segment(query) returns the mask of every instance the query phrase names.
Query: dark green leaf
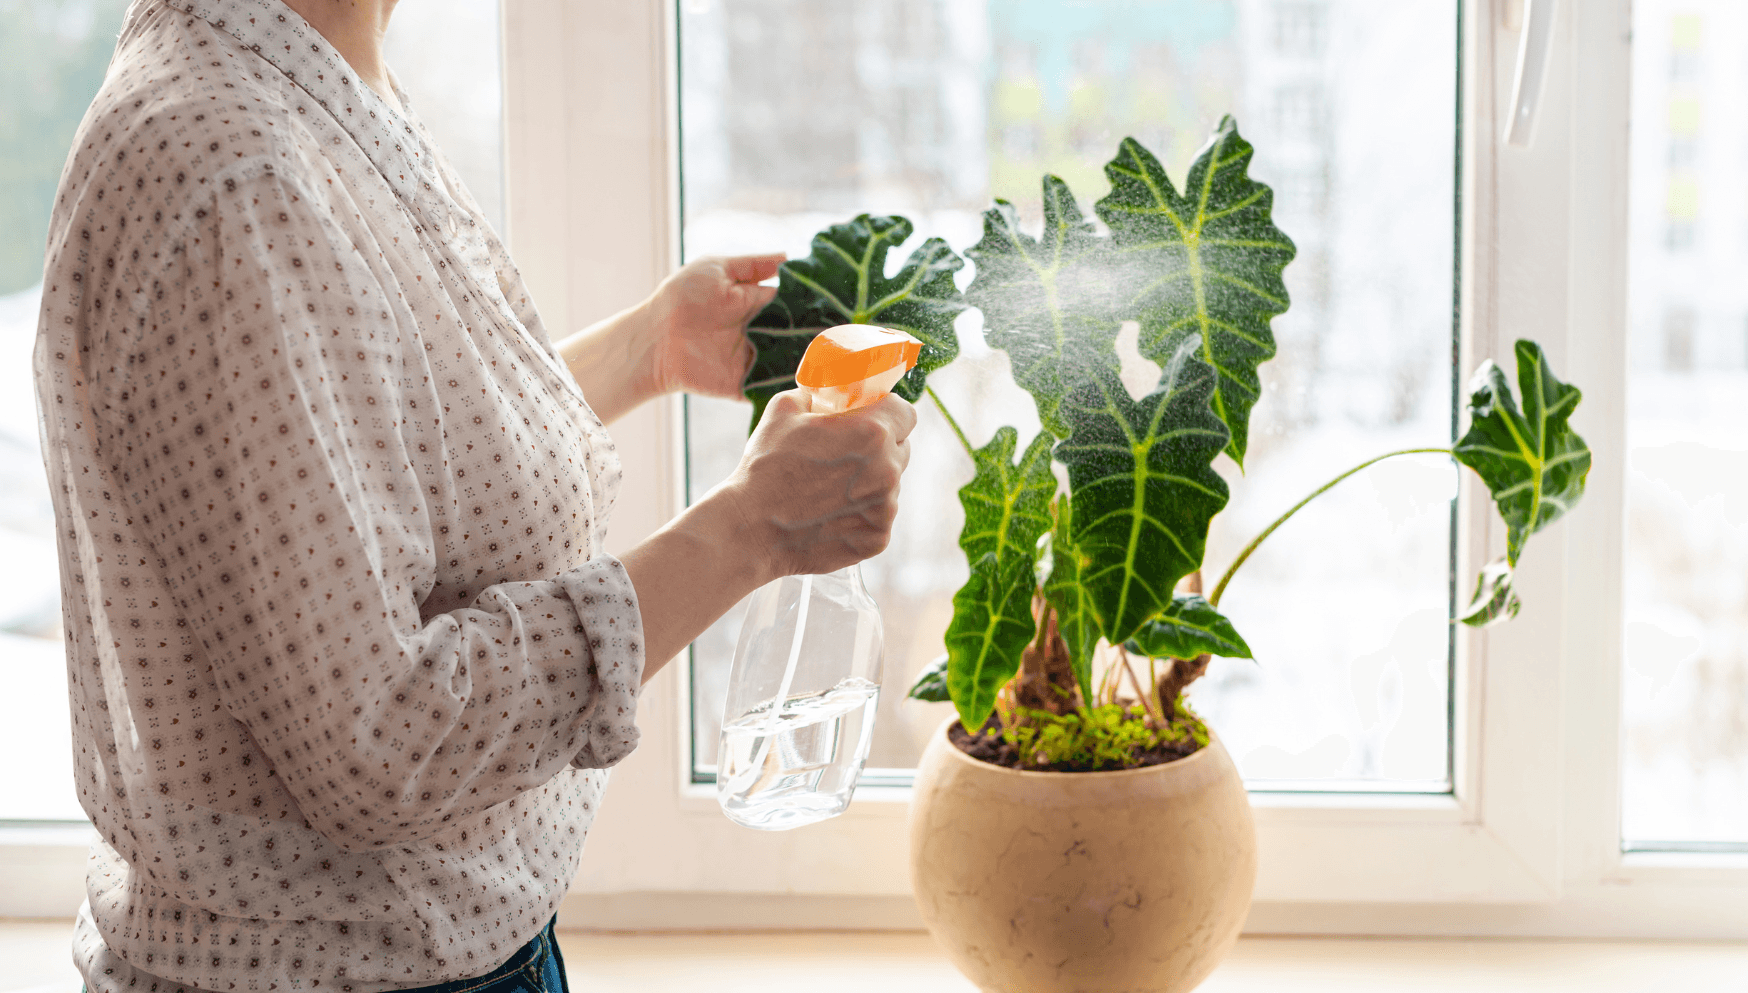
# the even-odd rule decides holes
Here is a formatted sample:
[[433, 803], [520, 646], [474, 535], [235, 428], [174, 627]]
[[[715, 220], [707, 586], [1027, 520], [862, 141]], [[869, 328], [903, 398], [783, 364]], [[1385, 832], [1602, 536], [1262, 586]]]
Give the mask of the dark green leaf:
[[975, 478], [958, 492], [966, 516], [959, 543], [971, 562], [986, 554], [995, 553], [1004, 566], [1011, 560], [1022, 558], [1033, 563], [1037, 539], [1051, 527], [1050, 504], [1058, 485], [1051, 468], [1051, 436], [1040, 431], [1015, 465], [1013, 458], [1017, 443], [1017, 430], [1006, 425], [998, 430], [990, 443], [974, 452]]
[[944, 654], [936, 659], [922, 671], [907, 694], [909, 698], [925, 702], [949, 702], [951, 698], [947, 685], [947, 678], [946, 674], [950, 656]]
[[965, 252], [977, 265], [976, 275], [966, 293], [967, 301], [982, 310], [986, 342], [1008, 353], [1015, 381], [1032, 394], [1045, 427], [1061, 438], [1069, 431], [1056, 412], [1064, 395], [1095, 366], [1119, 368], [1114, 342], [1121, 324], [1116, 310], [1124, 299], [1111, 241], [1095, 234], [1091, 222], [1084, 219], [1068, 186], [1056, 176], [1046, 175], [1042, 182], [1044, 226], [1041, 240], [1022, 233], [1013, 205], [1001, 200], [984, 214], [984, 238]]
[[953, 616], [944, 638], [949, 657], [946, 679], [950, 696], [966, 728], [974, 731], [982, 727], [993, 709], [998, 690], [1018, 671], [1024, 649], [1037, 630], [1031, 607], [1035, 582], [1030, 557], [1012, 559], [1002, 564], [991, 551], [972, 563], [970, 580], [953, 596]]
[[1046, 598], [1057, 614], [1058, 631], [1066, 643], [1076, 679], [1082, 691], [1082, 701], [1094, 701], [1092, 682], [1092, 657], [1102, 634], [1089, 592], [1080, 580], [1090, 563], [1074, 544], [1069, 534], [1070, 511], [1067, 497], [1061, 497], [1057, 502], [1055, 528], [1040, 540], [1041, 559], [1047, 554], [1050, 560], [1048, 570], [1040, 569], [1043, 574], [1041, 584]]
[[1179, 595], [1158, 615], [1147, 623], [1125, 646], [1128, 650], [1153, 658], [1193, 659], [1204, 653], [1229, 658], [1253, 658], [1251, 651], [1236, 631], [1231, 622], [1199, 595]]
[[1491, 361], [1484, 362], [1470, 383], [1470, 428], [1453, 450], [1456, 459], [1480, 474], [1508, 528], [1507, 565], [1514, 567], [1528, 536], [1563, 516], [1581, 498], [1592, 456], [1584, 442], [1569, 426], [1568, 419], [1581, 398], [1580, 390], [1555, 378], [1539, 345], [1520, 339], [1515, 348], [1523, 408], [1520, 413], [1504, 373]]
[[952, 275], [965, 264], [940, 238], [930, 238], [912, 254], [894, 277], [885, 276], [887, 253], [911, 236], [912, 222], [900, 216], [873, 216], [864, 214], [845, 224], [834, 225], [814, 236], [810, 256], [785, 262], [780, 268], [777, 298], [752, 320], [747, 333], [756, 355], [742, 389], [754, 405], [754, 426], [772, 395], [795, 387], [794, 375], [808, 344], [821, 329], [849, 323], [866, 323], [906, 331], [924, 343], [916, 366], [893, 390], [913, 403], [921, 394], [928, 374], [951, 361], [959, 351], [952, 323], [966, 305]]
[[[755, 350], [755, 360], [743, 383], [743, 392], [754, 407], [748, 433], [757, 426], [768, 403], [776, 394], [796, 387], [795, 374], [808, 345], [824, 327], [816, 325], [809, 327], [785, 328], [761, 328], [749, 326], [746, 333]], [[754, 320], [772, 320], [772, 309], [781, 303], [780, 297], [759, 314]]]
[[1514, 569], [1502, 558], [1491, 563], [1482, 569], [1478, 577], [1476, 589], [1469, 606], [1457, 619], [1472, 627], [1484, 627], [1511, 619], [1518, 613], [1521, 603], [1513, 587]]
[[1106, 639], [1120, 645], [1171, 602], [1177, 581], [1201, 566], [1209, 522], [1227, 503], [1228, 487], [1210, 465], [1229, 440], [1226, 428], [1208, 405], [1216, 384], [1212, 370], [1198, 358], [1201, 342], [1193, 336], [1182, 340], [1163, 368], [1160, 386], [1139, 401], [1132, 400], [1115, 374], [1102, 372], [1081, 385], [1063, 402], [1063, 417], [1073, 427], [1070, 437], [1057, 445], [1056, 457], [1068, 467], [1072, 496], [1070, 536], [1086, 567], [1079, 580], [1089, 593]]
[[1158, 160], [1132, 138], [1125, 139], [1117, 157], [1104, 168], [1114, 189], [1095, 206], [1125, 260], [1123, 272], [1141, 328], [1139, 351], [1162, 365], [1188, 336], [1199, 336], [1202, 359], [1219, 373], [1212, 407], [1230, 430], [1227, 452], [1242, 465], [1246, 449], [1250, 411], [1262, 393], [1257, 367], [1276, 353], [1269, 319], [1287, 310], [1289, 302], [1281, 271], [1295, 255], [1294, 243], [1271, 222], [1272, 190], [1246, 175], [1253, 147], [1239, 136], [1234, 119], [1226, 117], [1190, 168], [1184, 195], [1178, 193]]
[[[956, 687], [953, 698], [969, 728], [978, 728], [993, 704], [995, 690], [1018, 670], [1024, 648], [1036, 627], [1031, 610], [1037, 540], [1050, 528], [1049, 506], [1058, 484], [1051, 468], [1051, 436], [1041, 431], [1015, 464], [1013, 458], [1017, 443], [1017, 430], [1003, 426], [988, 445], [974, 452], [975, 478], [958, 492], [966, 516], [959, 543], [973, 566], [971, 578], [955, 597], [955, 617], [946, 637], [949, 651], [948, 687]], [[962, 602], [980, 612], [976, 620], [961, 629]]]

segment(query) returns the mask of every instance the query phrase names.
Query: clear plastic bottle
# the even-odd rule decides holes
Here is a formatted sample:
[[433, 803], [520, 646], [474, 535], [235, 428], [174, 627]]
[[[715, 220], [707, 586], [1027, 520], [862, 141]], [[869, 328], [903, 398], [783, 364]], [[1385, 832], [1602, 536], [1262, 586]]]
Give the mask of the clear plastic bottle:
[[[883, 625], [879, 610], [864, 586], [858, 566], [828, 574], [786, 576], [753, 593], [738, 645], [725, 699], [718, 764], [717, 795], [725, 814], [736, 823], [761, 830], [784, 830], [828, 819], [847, 809], [869, 752], [875, 720], [883, 659]], [[921, 344], [906, 334], [864, 325], [847, 325], [821, 332], [810, 345], [797, 376], [816, 413], [836, 413], [879, 400], [916, 361]]]
[[825, 575], [784, 577], [756, 591], [750, 603], [726, 697], [718, 764], [717, 795], [727, 817], [743, 825], [766, 830], [788, 829], [830, 818], [847, 808], [869, 752], [882, 672], [884, 627], [877, 607], [864, 588], [858, 566]]

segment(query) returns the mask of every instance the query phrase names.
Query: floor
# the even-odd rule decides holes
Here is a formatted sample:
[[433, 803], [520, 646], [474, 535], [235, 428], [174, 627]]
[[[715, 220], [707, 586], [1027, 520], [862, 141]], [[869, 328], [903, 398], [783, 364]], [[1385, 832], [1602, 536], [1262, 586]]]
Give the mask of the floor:
[[[1736, 944], [1424, 940], [1246, 938], [1198, 993], [1400, 993], [1404, 991], [1522, 993], [1748, 993], [1748, 947]], [[817, 993], [822, 987], [837, 993], [976, 993], [937, 952], [927, 935], [908, 933], [807, 934], [604, 934], [561, 932], [574, 993]], [[0, 921], [0, 993], [77, 993], [79, 984], [66, 960], [67, 923]]]

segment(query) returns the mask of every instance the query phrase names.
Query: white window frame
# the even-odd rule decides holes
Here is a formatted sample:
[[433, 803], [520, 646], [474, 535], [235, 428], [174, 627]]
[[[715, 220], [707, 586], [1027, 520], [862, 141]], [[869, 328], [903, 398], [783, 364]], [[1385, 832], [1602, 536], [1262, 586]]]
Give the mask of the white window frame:
[[[1519, 575], [1526, 608], [1511, 625], [1458, 635], [1453, 795], [1255, 794], [1262, 860], [1250, 932], [1748, 939], [1748, 856], [1621, 852], [1621, 642], [1630, 0], [1584, 0], [1559, 6], [1545, 92], [1530, 147], [1504, 147], [1499, 137], [1517, 49], [1515, 0], [1465, 0], [1463, 32], [1463, 367], [1509, 355], [1513, 337], [1541, 340], [1558, 369], [1587, 393], [1575, 422], [1596, 454], [1586, 501], [1565, 521], [1537, 537]], [[508, 228], [512, 247], [550, 328], [571, 329], [643, 297], [678, 261], [676, 26], [673, 0], [504, 0]], [[643, 744], [617, 771], [560, 923], [625, 928], [767, 927], [916, 928], [908, 887], [906, 789], [864, 788], [844, 817], [800, 831], [772, 835], [735, 827], [720, 815], [710, 788], [691, 783], [687, 671], [683, 656], [646, 687], [640, 710]], [[610, 545], [630, 547], [684, 507], [681, 404], [672, 398], [646, 405], [613, 426], [626, 471]], [[83, 896], [85, 828], [0, 826], [0, 916], [69, 916]], [[1459, 568], [1466, 577], [1504, 543], [1483, 496], [1465, 479]]]

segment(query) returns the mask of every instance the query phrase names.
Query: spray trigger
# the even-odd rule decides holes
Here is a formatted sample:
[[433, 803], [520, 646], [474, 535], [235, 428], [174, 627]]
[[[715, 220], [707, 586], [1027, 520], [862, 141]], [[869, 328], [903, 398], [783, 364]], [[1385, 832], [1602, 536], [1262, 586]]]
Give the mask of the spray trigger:
[[837, 413], [878, 401], [918, 362], [922, 343], [908, 333], [865, 324], [846, 324], [824, 330], [812, 340], [797, 370], [797, 384], [810, 395], [813, 413]]

